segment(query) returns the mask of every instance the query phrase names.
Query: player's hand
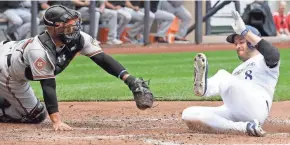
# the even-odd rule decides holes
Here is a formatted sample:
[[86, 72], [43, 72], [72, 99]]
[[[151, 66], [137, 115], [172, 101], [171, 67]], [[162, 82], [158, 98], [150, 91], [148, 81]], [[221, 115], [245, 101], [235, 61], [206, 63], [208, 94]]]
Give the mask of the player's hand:
[[119, 5], [117, 5], [117, 7], [116, 5], [114, 9], [117, 10], [123, 8]]
[[136, 5], [133, 9], [136, 11], [139, 11], [140, 8], [137, 6]]
[[247, 32], [246, 26], [240, 15], [237, 11], [233, 10], [232, 12], [232, 16], [235, 22], [231, 25], [234, 30], [237, 34], [242, 35], [244, 36], [245, 34], [245, 32]]
[[61, 121], [61, 118], [59, 112], [54, 112], [56, 113], [53, 113], [49, 115], [51, 120], [53, 124], [53, 127], [55, 131], [65, 131], [72, 130], [72, 128], [68, 125]]
[[55, 131], [66, 131], [73, 130], [70, 126], [61, 121], [53, 123], [53, 127]]
[[84, 5], [87, 6], [91, 5], [90, 4], [90, 2], [91, 1], [88, 0], [84, 1]]

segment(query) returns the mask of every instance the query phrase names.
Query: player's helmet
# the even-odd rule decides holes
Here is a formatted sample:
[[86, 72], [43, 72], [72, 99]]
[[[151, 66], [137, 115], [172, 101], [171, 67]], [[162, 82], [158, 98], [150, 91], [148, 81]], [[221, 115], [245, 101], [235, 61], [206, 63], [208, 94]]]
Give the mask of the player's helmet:
[[76, 19], [76, 24], [72, 33], [68, 34], [67, 34], [64, 32], [60, 32], [58, 35], [60, 39], [64, 44], [68, 44], [69, 43], [80, 35], [81, 25], [81, 17], [80, 13], [74, 10], [73, 10], [61, 5], [53, 5], [46, 10], [44, 15], [43, 18], [44, 23], [46, 26], [59, 27], [58, 23], [67, 23], [69, 20]]
[[[260, 33], [256, 28], [249, 25], [246, 25], [246, 29], [247, 29], [256, 35], [261, 37], [261, 34]], [[230, 43], [234, 43], [234, 37], [239, 34], [236, 33], [234, 33], [230, 35], [226, 38], [226, 41]], [[255, 48], [255, 46], [254, 46], [249, 42], [247, 42], [249, 48]]]

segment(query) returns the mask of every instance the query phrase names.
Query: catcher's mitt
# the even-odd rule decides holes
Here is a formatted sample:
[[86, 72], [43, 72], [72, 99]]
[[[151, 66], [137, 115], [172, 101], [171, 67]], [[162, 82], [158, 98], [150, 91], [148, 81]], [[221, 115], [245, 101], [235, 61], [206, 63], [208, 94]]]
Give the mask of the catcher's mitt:
[[127, 84], [129, 88], [132, 92], [134, 96], [134, 99], [138, 108], [142, 110], [144, 110], [148, 108], [151, 108], [153, 104], [154, 99], [153, 95], [145, 81], [141, 78], [135, 78], [135, 77], [130, 75], [124, 82]]

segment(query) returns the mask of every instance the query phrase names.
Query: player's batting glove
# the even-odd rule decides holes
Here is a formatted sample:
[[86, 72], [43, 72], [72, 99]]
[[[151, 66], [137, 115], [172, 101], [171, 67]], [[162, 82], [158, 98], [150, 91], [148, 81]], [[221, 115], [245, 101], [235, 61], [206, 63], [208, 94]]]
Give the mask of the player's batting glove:
[[136, 103], [136, 105], [140, 110], [144, 110], [148, 108], [151, 108], [153, 104], [154, 98], [154, 97], [149, 87], [146, 83], [142, 78], [135, 78], [135, 77], [131, 75], [125, 79], [125, 84], [127, 84], [129, 88], [132, 92], [134, 96], [134, 99]]
[[240, 15], [237, 11], [233, 10], [232, 11], [232, 15], [235, 22], [231, 25], [235, 32], [240, 35], [245, 36], [245, 35], [248, 31], [248, 29], [247, 29], [245, 24]]

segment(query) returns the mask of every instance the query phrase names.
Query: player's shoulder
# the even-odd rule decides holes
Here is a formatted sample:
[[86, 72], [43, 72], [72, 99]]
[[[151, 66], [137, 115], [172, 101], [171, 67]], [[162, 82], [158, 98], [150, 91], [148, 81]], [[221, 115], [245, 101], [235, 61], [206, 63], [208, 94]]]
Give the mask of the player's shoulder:
[[37, 36], [34, 37], [22, 40], [24, 44], [23, 46], [24, 50], [40, 50], [45, 51], [45, 49], [43, 45], [41, 43]]
[[22, 42], [23, 44], [22, 49], [24, 50], [24, 54], [31, 56], [35, 56], [44, 57], [47, 55], [46, 52], [47, 54], [46, 50], [39, 40], [37, 36], [32, 38], [21, 40], [24, 42]]
[[80, 31], [80, 33], [83, 37], [85, 42], [85, 46], [87, 44], [93, 44], [95, 46], [99, 46], [99, 42], [88, 34], [82, 31]]
[[83, 37], [85, 40], [89, 40], [93, 38], [88, 34], [82, 31], [80, 31], [80, 33]]

